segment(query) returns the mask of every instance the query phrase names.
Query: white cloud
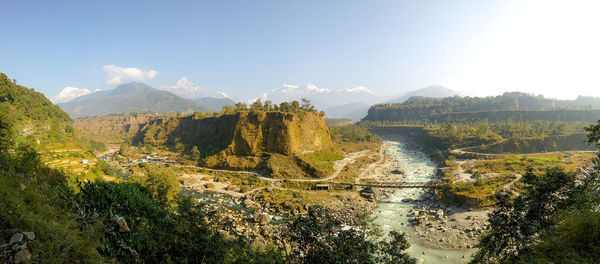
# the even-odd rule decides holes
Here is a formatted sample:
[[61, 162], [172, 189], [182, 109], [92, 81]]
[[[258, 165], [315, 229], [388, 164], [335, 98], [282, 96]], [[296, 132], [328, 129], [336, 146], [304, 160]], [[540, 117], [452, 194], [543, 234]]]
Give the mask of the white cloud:
[[253, 98], [248, 100], [247, 103], [250, 104], [251, 104], [257, 101], [257, 100], [261, 100], [263, 102], [267, 101], [268, 95], [268, 93], [264, 93], [261, 97]]
[[306, 88], [311, 91], [316, 91], [318, 93], [323, 93], [330, 92], [330, 90], [325, 88], [320, 88], [310, 82], [306, 84]]
[[188, 80], [187, 76], [182, 76], [175, 85], [171, 86], [164, 86], [160, 89], [168, 91], [185, 98], [194, 99], [205, 97], [222, 98], [230, 98], [226, 93], [205, 88], [199, 85], [197, 85]]
[[50, 100], [54, 103], [61, 103], [66, 102], [78, 97], [86, 95], [91, 93], [90, 90], [83, 88], [69, 87], [65, 87], [60, 93], [55, 96], [50, 98]]
[[[298, 85], [284, 84], [283, 83], [283, 88], [284, 88], [283, 92], [292, 91], [298, 88], [299, 87]], [[273, 91], [273, 92], [277, 90], [277, 89], [271, 91]]]
[[113, 65], [105, 65], [102, 70], [107, 73], [106, 80], [107, 85], [118, 85], [125, 81], [141, 81], [150, 80], [156, 77], [158, 72], [154, 70], [145, 71], [137, 68], [126, 68], [120, 67]]
[[370, 94], [374, 94], [373, 92], [366, 87], [364, 86], [357, 86], [357, 87], [345, 89], [344, 91], [352, 93], [358, 93], [365, 92]]

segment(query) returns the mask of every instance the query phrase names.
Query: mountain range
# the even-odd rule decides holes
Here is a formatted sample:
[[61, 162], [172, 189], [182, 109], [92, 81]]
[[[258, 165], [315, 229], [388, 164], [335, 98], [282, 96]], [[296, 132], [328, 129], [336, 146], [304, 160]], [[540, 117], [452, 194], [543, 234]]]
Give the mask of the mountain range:
[[[78, 97], [67, 102], [57, 104], [72, 117], [97, 116], [112, 114], [136, 112], [153, 112], [168, 113], [183, 112], [206, 111], [216, 111], [207, 105], [223, 104], [222, 99], [213, 98], [202, 98], [203, 104], [197, 101], [184, 98], [167, 91], [157, 89], [144, 84], [135, 82], [120, 85], [112, 90], [100, 91]], [[213, 99], [217, 102], [211, 102]]]
[[[385, 102], [385, 96], [380, 96], [369, 93], [365, 94], [362, 91], [353, 95], [359, 96], [363, 98], [366, 96], [366, 101], [376, 101], [376, 102], [369, 104], [359, 98], [350, 97], [351, 100], [361, 100], [350, 103], [329, 107], [324, 110], [328, 118], [339, 118], [350, 119], [355, 121], [359, 121], [367, 115], [370, 105], [377, 103], [402, 103], [413, 97], [432, 97], [434, 98], [449, 97], [460, 95], [459, 92], [440, 86], [431, 86], [393, 96], [397, 98]], [[342, 94], [339, 93], [335, 95], [327, 94], [322, 97], [319, 101], [324, 101], [331, 100], [327, 97], [344, 98], [342, 90]]]
[[[224, 106], [237, 103], [225, 93], [208, 89], [192, 83], [184, 75], [175, 85], [162, 87], [157, 89], [141, 83], [133, 83], [123, 84], [111, 90], [104, 91], [98, 90], [93, 93], [86, 89], [67, 87], [58, 95], [52, 98], [56, 103], [73, 117], [94, 116], [110, 114], [148, 111], [165, 113], [203, 111], [218, 111]], [[281, 88], [273, 89], [259, 97], [248, 100], [249, 104], [259, 99], [263, 101], [269, 100], [276, 104], [294, 100], [309, 99], [316, 108], [324, 110], [328, 118], [343, 118], [357, 121], [365, 117], [370, 106], [379, 103], [401, 103], [414, 96], [431, 97], [446, 97], [460, 95], [457, 91], [438, 86], [432, 86], [392, 96], [380, 95], [363, 86], [359, 86], [352, 88], [335, 90], [319, 87], [311, 83], [300, 85], [284, 84]]]

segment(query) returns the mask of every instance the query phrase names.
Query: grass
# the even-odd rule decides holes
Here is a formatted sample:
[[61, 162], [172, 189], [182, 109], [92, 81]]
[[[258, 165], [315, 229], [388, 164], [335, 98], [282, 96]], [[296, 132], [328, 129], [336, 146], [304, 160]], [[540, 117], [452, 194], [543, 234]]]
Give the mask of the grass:
[[480, 161], [475, 162], [471, 170], [476, 170], [485, 173], [491, 172], [500, 173], [518, 173], [523, 174], [529, 166], [537, 173], [543, 173], [546, 169], [546, 168], [559, 166], [564, 168], [567, 171], [575, 171], [579, 168], [586, 165], [591, 165], [591, 160], [595, 157], [595, 153], [579, 152], [562, 152], [558, 153], [553, 153], [526, 155], [505, 155], [500, 158]]
[[80, 231], [76, 219], [68, 210], [62, 208], [55, 196], [62, 192], [66, 194], [69, 191], [58, 186], [38, 185], [24, 178], [13, 178], [0, 172], [0, 197], [4, 197], [0, 202], [0, 222], [21, 231], [31, 231], [36, 233], [36, 239], [30, 243], [30, 247], [35, 253], [32, 258], [32, 263], [60, 263], [67, 259], [74, 260], [85, 260], [89, 263], [101, 263], [102, 259], [96, 250], [95, 234], [92, 230], [85, 232]]
[[326, 149], [318, 151], [302, 155], [302, 158], [310, 164], [310, 165], [328, 175], [334, 171], [333, 164], [334, 166], [334, 162], [343, 158], [343, 155], [331, 149]]
[[[495, 194], [502, 191], [504, 186], [515, 179], [515, 174], [525, 174], [528, 168], [532, 168], [534, 173], [541, 174], [545, 172], [547, 168], [559, 167], [571, 172], [575, 171], [585, 165], [591, 165], [591, 161], [595, 157], [595, 153], [581, 152], [562, 152], [558, 153], [548, 153], [525, 155], [502, 155], [501, 157], [487, 160], [479, 160], [460, 165], [466, 172], [475, 175], [483, 175], [474, 182], [455, 182], [447, 184], [440, 193], [442, 200], [453, 203], [466, 203], [471, 205], [484, 206], [491, 206], [496, 203]], [[452, 172], [458, 170], [458, 163], [451, 161], [446, 161], [446, 164], [449, 168], [444, 171], [448, 180], [456, 180]], [[515, 191], [520, 192], [523, 183], [519, 182], [515, 182], [511, 189]], [[492, 177], [487, 178], [482, 176], [488, 173], [494, 173]]]

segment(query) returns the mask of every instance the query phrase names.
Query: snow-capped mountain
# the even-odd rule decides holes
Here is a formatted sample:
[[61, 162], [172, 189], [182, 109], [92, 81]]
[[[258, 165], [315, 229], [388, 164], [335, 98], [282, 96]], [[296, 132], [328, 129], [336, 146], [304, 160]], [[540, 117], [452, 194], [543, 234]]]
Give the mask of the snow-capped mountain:
[[283, 84], [283, 86], [272, 90], [259, 97], [249, 100], [250, 103], [258, 99], [264, 100], [270, 100], [274, 103], [280, 103], [286, 101], [299, 100], [303, 98], [309, 99], [318, 109], [324, 109], [336, 106], [347, 104], [350, 102], [361, 102], [368, 105], [380, 102], [385, 99], [385, 96], [377, 95], [366, 87], [360, 86], [344, 89], [332, 90], [327, 88], [323, 88], [309, 82], [303, 85]]
[[181, 77], [174, 86], [164, 86], [159, 89], [165, 90], [173, 93], [182, 97], [189, 99], [197, 99], [206, 97], [219, 98], [230, 98], [226, 93], [211, 90], [195, 84], [189, 81], [186, 76]]
[[71, 87], [65, 87], [60, 93], [55, 96], [49, 98], [55, 104], [59, 103], [63, 103], [71, 100], [78, 97], [86, 95], [91, 93], [90, 89]]

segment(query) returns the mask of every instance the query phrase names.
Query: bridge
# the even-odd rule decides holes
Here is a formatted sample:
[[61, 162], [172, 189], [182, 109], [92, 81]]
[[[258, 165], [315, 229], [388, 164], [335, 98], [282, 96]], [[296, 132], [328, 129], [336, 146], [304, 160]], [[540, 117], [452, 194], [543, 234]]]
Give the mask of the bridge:
[[394, 188], [398, 189], [407, 188], [429, 188], [433, 189], [440, 188], [439, 182], [435, 181], [431, 181], [427, 182], [382, 182], [360, 183], [347, 183], [333, 182], [333, 184], [345, 185], [355, 187], [361, 187], [382, 188]]

